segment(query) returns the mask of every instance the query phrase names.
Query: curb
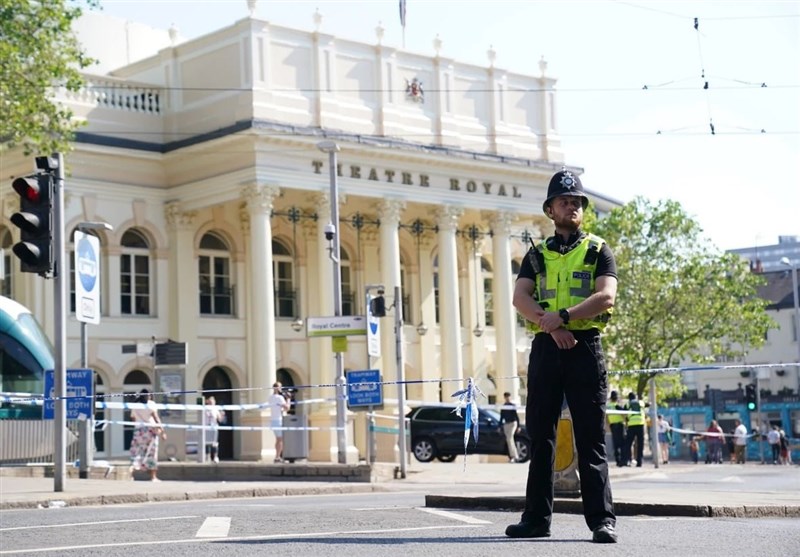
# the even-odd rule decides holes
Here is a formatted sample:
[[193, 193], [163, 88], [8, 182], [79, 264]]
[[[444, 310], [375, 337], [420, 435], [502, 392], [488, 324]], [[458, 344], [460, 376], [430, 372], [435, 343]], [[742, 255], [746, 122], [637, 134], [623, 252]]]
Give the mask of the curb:
[[324, 485], [294, 488], [290, 487], [264, 487], [210, 491], [194, 491], [180, 492], [176, 491], [160, 493], [144, 493], [63, 497], [53, 496], [37, 500], [21, 501], [8, 501], [0, 502], [0, 510], [11, 510], [72, 507], [79, 506], [99, 506], [103, 505], [169, 502], [232, 498], [247, 498], [358, 493], [387, 492], [384, 488], [370, 484], [354, 484], [350, 485]]
[[[776, 517], [781, 518], [800, 518], [800, 506], [793, 505], [755, 506], [682, 505], [677, 504], [614, 502], [614, 511], [617, 516], [633, 516], [637, 515], [660, 516], [754, 518]], [[473, 497], [434, 495], [426, 495], [425, 506], [435, 508], [507, 511], [523, 511], [525, 507], [525, 497]], [[581, 500], [563, 499], [555, 499], [553, 503], [553, 513], [582, 514], [583, 509]]]

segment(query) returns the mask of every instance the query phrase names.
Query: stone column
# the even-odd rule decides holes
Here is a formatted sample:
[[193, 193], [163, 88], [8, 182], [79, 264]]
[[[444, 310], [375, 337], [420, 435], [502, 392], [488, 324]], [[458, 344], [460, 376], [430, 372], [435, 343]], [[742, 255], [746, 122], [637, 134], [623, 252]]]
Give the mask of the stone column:
[[[393, 302], [395, 286], [401, 286], [399, 236], [399, 228], [400, 216], [405, 207], [405, 202], [393, 199], [386, 199], [379, 204], [380, 233], [380, 256], [381, 282], [384, 286], [388, 306]], [[386, 375], [389, 369], [395, 371], [392, 377], [396, 377], [396, 356], [395, 334], [393, 324], [393, 318], [383, 320], [381, 330], [381, 352], [380, 365]], [[403, 300], [394, 300], [401, 308]], [[411, 316], [403, 316], [404, 323]]]
[[[437, 210], [436, 214], [439, 231], [439, 245], [438, 268], [439, 278], [440, 320], [439, 325], [441, 341], [441, 371], [443, 379], [463, 379], [463, 364], [461, 330], [461, 320], [459, 304], [459, 282], [457, 260], [456, 232], [459, 218], [464, 213], [462, 208], [450, 206], [444, 206]], [[444, 383], [442, 387], [443, 399], [447, 400], [446, 393], [461, 388], [455, 383]]]
[[[248, 397], [253, 403], [267, 400], [276, 377], [276, 366], [274, 290], [272, 240], [270, 217], [274, 200], [280, 195], [280, 188], [272, 186], [251, 185], [244, 188], [242, 193], [245, 200], [250, 222], [249, 284], [250, 300], [248, 318], [250, 336], [248, 340], [251, 359], [248, 366], [248, 384], [254, 391]], [[274, 457], [274, 434], [266, 428], [243, 437], [242, 459], [271, 461]], [[268, 409], [258, 414], [245, 413], [242, 422], [247, 425], [269, 426], [270, 413]]]
[[520, 380], [508, 378], [517, 375], [516, 358], [516, 312], [512, 304], [514, 278], [511, 272], [511, 253], [510, 244], [511, 224], [514, 219], [514, 214], [506, 212], [498, 212], [492, 221], [493, 239], [493, 297], [496, 350], [494, 362], [495, 374], [498, 379], [497, 384], [498, 396], [505, 392], [511, 392], [513, 400], [518, 400]]

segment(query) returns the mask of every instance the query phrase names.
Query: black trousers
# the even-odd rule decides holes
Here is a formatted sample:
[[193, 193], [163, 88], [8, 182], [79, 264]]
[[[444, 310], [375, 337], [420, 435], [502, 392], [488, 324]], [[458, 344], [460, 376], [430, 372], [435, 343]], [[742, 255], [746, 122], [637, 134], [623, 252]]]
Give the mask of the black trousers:
[[623, 466], [625, 463], [624, 459], [625, 451], [625, 425], [622, 421], [618, 423], [614, 423], [609, 425], [611, 432], [615, 461], [618, 466]]
[[570, 350], [559, 350], [549, 334], [539, 333], [533, 339], [528, 371], [527, 427], [532, 443], [532, 454], [529, 466], [526, 494], [526, 506], [521, 520], [535, 526], [550, 525], [552, 519], [554, 490], [554, 468], [557, 425], [565, 396], [571, 413], [578, 458], [581, 491], [585, 521], [591, 530], [604, 523], [615, 525], [616, 521], [609, 481], [605, 445], [605, 414], [607, 394], [607, 374], [600, 336], [596, 331], [580, 331], [575, 333], [578, 344]]
[[632, 446], [635, 440], [636, 442], [636, 452], [635, 459], [638, 466], [642, 466], [644, 442], [644, 425], [628, 425], [625, 455], [625, 464], [629, 464], [632, 459]]

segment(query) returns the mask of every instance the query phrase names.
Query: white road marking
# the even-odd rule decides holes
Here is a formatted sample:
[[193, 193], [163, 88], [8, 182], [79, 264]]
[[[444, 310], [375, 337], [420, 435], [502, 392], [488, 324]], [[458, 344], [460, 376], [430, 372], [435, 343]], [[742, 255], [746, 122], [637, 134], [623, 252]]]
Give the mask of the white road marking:
[[430, 508], [418, 507], [418, 510], [432, 514], [464, 522], [468, 524], [476, 525], [491, 524], [491, 522], [461, 514]]
[[[447, 526], [433, 526], [409, 528], [400, 528], [377, 530], [367, 530], [290, 533], [267, 535], [232, 537], [225, 538], [225, 541], [232, 542], [259, 540], [290, 539], [313, 537], [321, 537], [374, 534], [386, 534], [450, 529], [473, 528], [477, 525], [449, 525]], [[0, 555], [56, 552], [57, 553], [73, 550], [103, 548], [169, 545], [195, 543], [206, 543], [219, 540], [213, 539], [204, 539], [189, 538], [185, 539], [133, 542], [129, 541], [120, 543], [94, 544], [15, 550], [0, 550]]]
[[5, 528], [0, 528], [0, 532], [35, 529], [79, 526], [112, 524], [157, 521], [166, 520], [180, 520], [193, 518], [197, 518], [199, 515], [188, 515], [186, 516], [164, 517], [154, 518], [132, 519], [125, 519], [109, 521], [84, 522], [78, 523], [72, 523], [45, 525], [24, 526]]
[[357, 511], [373, 511], [390, 510], [407, 509], [411, 509], [415, 507], [409, 506], [386, 506], [384, 507], [370, 507], [354, 508], [350, 510]]
[[195, 535], [198, 538], [214, 538], [227, 537], [231, 523], [231, 517], [207, 517]]
[[718, 482], [733, 483], [744, 483], [744, 481], [741, 477], [737, 476], [728, 476], [717, 480]]

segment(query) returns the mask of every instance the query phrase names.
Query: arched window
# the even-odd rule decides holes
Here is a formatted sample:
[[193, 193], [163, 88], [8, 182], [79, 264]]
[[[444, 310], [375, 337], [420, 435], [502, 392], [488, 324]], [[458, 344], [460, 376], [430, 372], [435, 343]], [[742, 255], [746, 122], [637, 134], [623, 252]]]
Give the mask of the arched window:
[[[106, 434], [108, 428], [102, 427], [97, 427], [94, 432], [95, 451], [101, 454], [105, 454]], [[95, 381], [94, 390], [96, 401], [100, 402], [105, 400], [105, 395], [107, 392], [107, 388], [100, 374], [95, 371], [94, 374]], [[96, 408], [94, 414], [95, 423], [100, 423], [106, 419], [106, 410], [103, 408]]]
[[493, 326], [494, 309], [493, 304], [493, 272], [490, 262], [485, 258], [481, 258], [481, 272], [483, 284], [484, 307], [485, 315], [485, 326]]
[[125, 315], [141, 315], [146, 316], [151, 314], [151, 294], [150, 247], [145, 237], [139, 232], [134, 229], [129, 229], [123, 235], [121, 240], [122, 252], [120, 259], [120, 279], [121, 313]]
[[341, 289], [342, 291], [342, 315], [355, 315], [356, 307], [356, 295], [353, 289], [353, 280], [351, 263], [348, 252], [344, 248], [340, 248]]
[[11, 232], [5, 227], [0, 227], [0, 246], [3, 250], [3, 274], [0, 278], [1, 283], [0, 286], [0, 294], [7, 297], [12, 298], [12, 244], [13, 242]]
[[209, 231], [201, 237], [198, 258], [199, 302], [201, 315], [232, 315], [234, 306], [229, 247], [221, 237], [215, 233]]
[[287, 247], [279, 241], [273, 240], [272, 244], [273, 264], [273, 277], [275, 289], [275, 317], [290, 318], [294, 318], [299, 316], [299, 310], [297, 300], [297, 293], [295, 283], [295, 269], [293, 255]]

